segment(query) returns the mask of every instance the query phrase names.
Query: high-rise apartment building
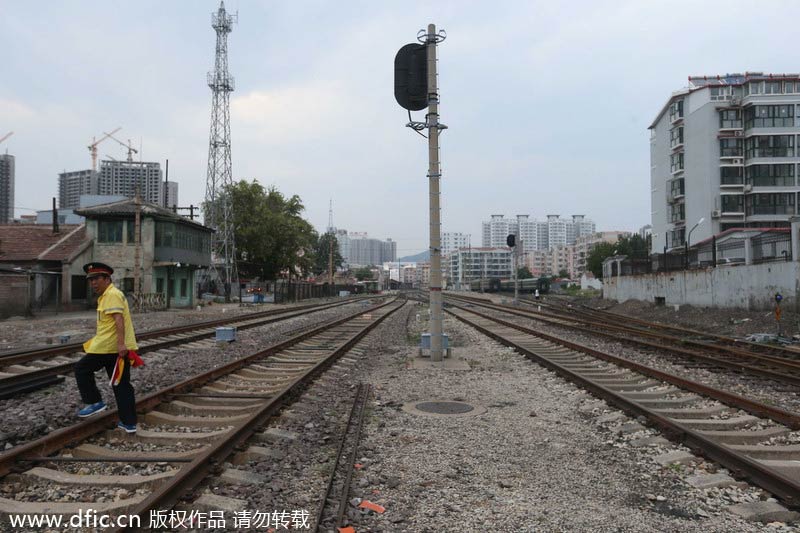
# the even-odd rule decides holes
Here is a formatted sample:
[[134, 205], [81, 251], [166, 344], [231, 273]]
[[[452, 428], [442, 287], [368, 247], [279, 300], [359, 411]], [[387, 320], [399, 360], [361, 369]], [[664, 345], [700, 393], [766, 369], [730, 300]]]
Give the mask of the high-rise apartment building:
[[84, 170], [59, 173], [59, 207], [63, 209], [78, 209], [81, 195], [113, 195], [134, 198], [138, 186], [143, 201], [163, 206], [164, 194], [167, 194], [168, 208], [177, 205], [178, 183], [172, 181], [165, 184], [161, 181], [162, 175], [159, 162], [101, 161], [100, 171]]
[[98, 194], [107, 195], [121, 195], [131, 198], [135, 196], [138, 187], [142, 201], [162, 206], [162, 174], [159, 163], [154, 162], [102, 161], [98, 181]]
[[13, 222], [14, 218], [14, 203], [15, 181], [15, 156], [7, 154], [0, 154], [0, 224], [5, 224]]
[[448, 255], [460, 248], [468, 248], [471, 244], [471, 235], [465, 233], [447, 232], [443, 232], [441, 236], [441, 255]]
[[507, 247], [494, 248], [490, 247], [480, 247], [482, 248], [460, 249], [449, 255], [449, 284], [457, 289], [466, 289], [473, 280], [494, 278], [509, 279], [512, 274], [512, 253]]
[[98, 195], [97, 173], [89, 169], [77, 171], [65, 172], [59, 174], [59, 207], [62, 209], [72, 209], [80, 207], [80, 195]]
[[691, 77], [687, 88], [673, 93], [650, 126], [652, 253], [702, 241], [722, 231], [736, 227], [784, 227], [789, 225], [789, 218], [797, 213], [798, 175], [798, 138], [800, 122], [800, 74], [774, 75], [759, 73]]
[[348, 233], [345, 229], [337, 229], [336, 234], [340, 253], [343, 258], [345, 263], [350, 266], [364, 266], [381, 265], [386, 262], [392, 262], [396, 261], [396, 242], [391, 239], [381, 240], [368, 237], [367, 233], [355, 232]]
[[483, 247], [499, 247], [506, 246], [506, 239], [509, 234], [517, 235], [523, 242], [523, 252], [527, 253], [536, 250], [546, 250], [574, 243], [578, 237], [590, 234], [595, 232], [595, 223], [581, 215], [573, 215], [571, 220], [563, 219], [558, 215], [547, 215], [547, 221], [530, 220], [528, 215], [517, 215], [516, 220], [505, 219], [503, 215], [492, 215], [491, 220], [482, 222]]

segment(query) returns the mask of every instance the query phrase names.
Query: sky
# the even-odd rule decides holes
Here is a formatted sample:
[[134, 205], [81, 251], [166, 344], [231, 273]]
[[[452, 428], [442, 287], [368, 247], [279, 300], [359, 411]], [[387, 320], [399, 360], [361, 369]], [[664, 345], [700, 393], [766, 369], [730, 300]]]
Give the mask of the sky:
[[[470, 1], [280, 1], [228, 0], [225, 7], [239, 16], [228, 42], [230, 72], [237, 84], [230, 101], [233, 175], [235, 180], [255, 180], [303, 200], [306, 218], [321, 232], [327, 225], [330, 200], [336, 227], [398, 241], [398, 256], [410, 255], [428, 248], [427, 141], [406, 127], [408, 113], [393, 100], [394, 54], [431, 22], [448, 35], [439, 48], [440, 121], [449, 127], [441, 136], [442, 184], [442, 231], [471, 233], [473, 245], [480, 245], [482, 221], [495, 214], [543, 219], [549, 214], [583, 214], [596, 222], [598, 230], [635, 230], [650, 222], [649, 133], [647, 129], [672, 92], [687, 86], [687, 76], [752, 71], [779, 73], [800, 72], [790, 21], [800, 19], [800, 3], [777, 0], [766, 9], [751, 1]], [[211, 102], [205, 74], [213, 68], [215, 34], [209, 23], [219, 3], [211, 0], [82, 0], [78, 1], [0, 0], [0, 135], [15, 132], [0, 148], [16, 157], [16, 216], [47, 208], [58, 193], [58, 172], [91, 168], [88, 144], [103, 133], [122, 126], [116, 137], [140, 147], [143, 161], [170, 161], [170, 181], [178, 181], [180, 205], [201, 204], [205, 194]], [[99, 156], [125, 160], [126, 149], [110, 139], [99, 146]]]

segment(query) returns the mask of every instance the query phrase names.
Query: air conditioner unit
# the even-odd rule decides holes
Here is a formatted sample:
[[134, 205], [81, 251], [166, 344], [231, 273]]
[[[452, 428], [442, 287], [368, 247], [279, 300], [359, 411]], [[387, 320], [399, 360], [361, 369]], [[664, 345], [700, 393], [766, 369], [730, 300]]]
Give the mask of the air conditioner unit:
[[734, 136], [736, 137], [740, 137], [743, 136], [743, 131], [738, 130], [734, 132]]
[[721, 214], [721, 211], [717, 209], [713, 210], [712, 209], [711, 216], [713, 218], [720, 218]]
[[743, 159], [733, 159], [732, 162], [732, 164], [737, 165], [741, 165], [743, 161], [741, 160]]
[[752, 184], [745, 184], [744, 187], [744, 193], [751, 192], [753, 188]]

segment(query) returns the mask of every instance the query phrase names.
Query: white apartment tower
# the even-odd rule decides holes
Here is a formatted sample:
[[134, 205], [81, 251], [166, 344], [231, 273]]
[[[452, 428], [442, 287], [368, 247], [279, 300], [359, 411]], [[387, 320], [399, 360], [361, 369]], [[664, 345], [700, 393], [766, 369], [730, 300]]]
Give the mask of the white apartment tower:
[[574, 243], [578, 237], [595, 233], [595, 223], [581, 215], [573, 215], [571, 220], [563, 219], [558, 215], [547, 215], [547, 221], [530, 220], [529, 215], [517, 215], [515, 220], [505, 219], [503, 215], [491, 215], [491, 221], [483, 221], [483, 247], [501, 247], [506, 246], [506, 237], [510, 234], [518, 235], [522, 240], [524, 253], [531, 252], [537, 250], [546, 250]]
[[722, 231], [737, 227], [786, 227], [797, 208], [799, 152], [800, 118], [800, 74], [775, 75], [759, 73], [690, 77], [688, 87], [672, 94], [650, 126], [652, 253], [702, 241]]
[[468, 248], [471, 244], [471, 234], [452, 232], [443, 232], [441, 238], [441, 251], [442, 255], [448, 255], [460, 248]]

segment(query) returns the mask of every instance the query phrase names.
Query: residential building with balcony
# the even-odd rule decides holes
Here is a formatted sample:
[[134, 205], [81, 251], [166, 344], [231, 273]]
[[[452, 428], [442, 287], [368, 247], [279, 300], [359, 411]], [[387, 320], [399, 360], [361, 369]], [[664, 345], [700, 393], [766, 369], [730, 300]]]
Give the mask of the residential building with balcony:
[[510, 249], [506, 247], [481, 247], [479, 248], [462, 248], [449, 255], [449, 283], [455, 290], [462, 290], [468, 288], [471, 281], [474, 280], [491, 278], [510, 279], [512, 275], [512, 255]]
[[522, 243], [522, 252], [527, 253], [537, 250], [545, 250], [574, 243], [577, 237], [594, 233], [596, 224], [582, 215], [572, 215], [572, 219], [563, 219], [558, 215], [547, 215], [547, 221], [530, 220], [529, 215], [517, 215], [515, 220], [504, 218], [504, 215], [492, 215], [491, 220], [483, 222], [482, 247], [505, 247], [507, 235], [514, 234]]
[[443, 232], [441, 236], [441, 255], [448, 255], [460, 248], [467, 248], [471, 246], [471, 234], [452, 232]]
[[690, 77], [688, 87], [672, 94], [650, 126], [652, 253], [684, 246], [693, 227], [689, 244], [696, 243], [728, 229], [743, 227], [789, 227], [789, 218], [797, 213], [798, 187], [797, 177], [800, 160], [797, 148], [800, 131], [800, 74], [782, 75], [753, 73]]

